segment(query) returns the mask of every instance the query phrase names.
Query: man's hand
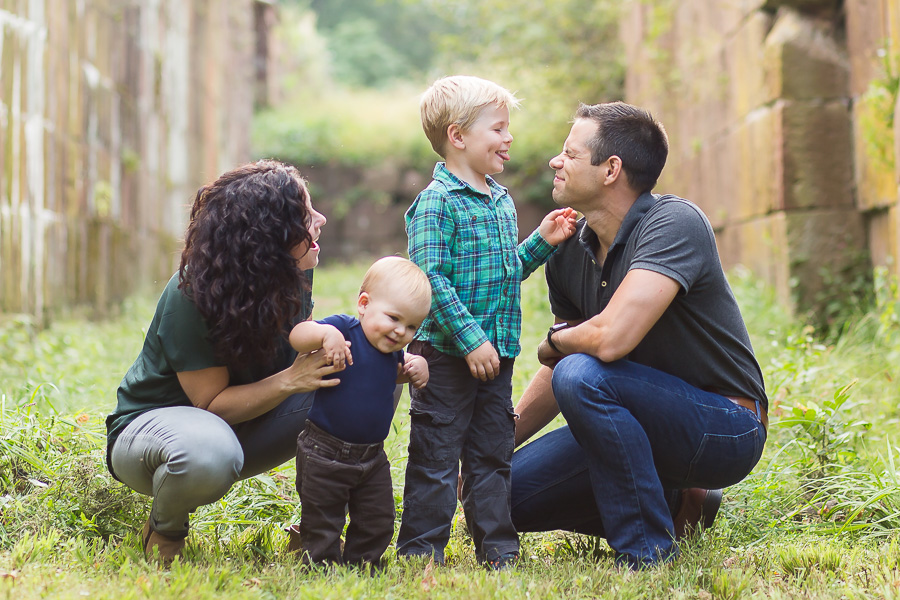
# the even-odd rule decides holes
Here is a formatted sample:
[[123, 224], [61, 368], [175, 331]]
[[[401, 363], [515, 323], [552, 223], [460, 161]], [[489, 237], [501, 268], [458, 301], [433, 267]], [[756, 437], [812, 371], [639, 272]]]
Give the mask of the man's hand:
[[473, 377], [485, 381], [494, 379], [499, 372], [500, 364], [499, 357], [496, 351], [490, 342], [485, 342], [464, 357]]
[[576, 211], [570, 208], [566, 207], [551, 212], [543, 219], [538, 228], [539, 233], [547, 243], [556, 246], [572, 236], [576, 229]]
[[353, 364], [352, 355], [350, 351], [351, 342], [345, 340], [344, 335], [335, 327], [326, 325], [327, 329], [323, 332], [322, 351], [326, 364], [334, 365], [337, 370], [342, 370], [347, 366]]
[[427, 384], [429, 377], [429, 372], [426, 359], [418, 355], [406, 353], [403, 369], [403, 374], [414, 387], [420, 389]]
[[565, 356], [551, 348], [546, 339], [541, 341], [538, 347], [537, 354], [538, 359], [541, 364], [546, 366], [552, 368]]

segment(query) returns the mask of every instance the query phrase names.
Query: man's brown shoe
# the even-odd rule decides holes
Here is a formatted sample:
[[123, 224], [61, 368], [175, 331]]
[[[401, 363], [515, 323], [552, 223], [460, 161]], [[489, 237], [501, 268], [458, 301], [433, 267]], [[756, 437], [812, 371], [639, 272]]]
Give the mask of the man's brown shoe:
[[675, 537], [678, 540], [688, 537], [694, 533], [712, 527], [722, 501], [722, 489], [708, 490], [700, 488], [686, 488], [681, 491], [681, 501], [677, 514], [673, 517]]
[[164, 535], [151, 529], [149, 517], [143, 528], [142, 534], [143, 548], [144, 554], [149, 559], [153, 559], [155, 554], [159, 561], [165, 566], [169, 566], [173, 561], [175, 557], [180, 556], [186, 542], [186, 537], [174, 538]]

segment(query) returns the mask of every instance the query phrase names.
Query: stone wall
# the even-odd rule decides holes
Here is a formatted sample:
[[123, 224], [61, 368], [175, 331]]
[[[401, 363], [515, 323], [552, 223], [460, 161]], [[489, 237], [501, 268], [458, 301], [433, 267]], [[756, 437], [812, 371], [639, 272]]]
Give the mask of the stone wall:
[[626, 96], [629, 102], [647, 107], [666, 125], [670, 138], [670, 157], [658, 190], [679, 194], [700, 204], [714, 224], [725, 266], [745, 265], [774, 285], [781, 299], [801, 311], [820, 308], [834, 298], [855, 291], [868, 274], [868, 258], [895, 271], [900, 248], [897, 232], [898, 174], [895, 161], [897, 82], [897, 51], [900, 40], [900, 9], [896, 0], [721, 0], [646, 0], [632, 3], [622, 27], [627, 56]]
[[249, 158], [249, 131], [254, 95], [255, 13], [266, 14], [248, 0], [0, 0], [0, 291], [0, 312], [29, 313], [43, 319], [65, 306], [88, 305], [100, 311], [147, 282], [166, 280], [174, 269], [192, 195], [202, 183]]

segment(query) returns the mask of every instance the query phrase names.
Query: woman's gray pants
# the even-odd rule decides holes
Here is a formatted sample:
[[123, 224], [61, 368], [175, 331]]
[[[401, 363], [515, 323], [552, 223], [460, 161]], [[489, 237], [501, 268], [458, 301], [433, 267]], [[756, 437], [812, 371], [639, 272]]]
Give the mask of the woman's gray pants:
[[296, 455], [297, 437], [304, 426], [315, 392], [290, 395], [277, 407], [255, 419], [231, 426], [219, 417], [205, 410], [186, 406], [155, 409], [142, 414], [124, 429], [114, 444], [111, 454], [112, 467], [117, 478], [129, 487], [154, 498], [150, 514], [151, 526], [155, 531], [173, 537], [182, 537], [188, 532], [190, 514], [198, 507], [221, 499], [237, 480], [250, 477], [280, 465]]

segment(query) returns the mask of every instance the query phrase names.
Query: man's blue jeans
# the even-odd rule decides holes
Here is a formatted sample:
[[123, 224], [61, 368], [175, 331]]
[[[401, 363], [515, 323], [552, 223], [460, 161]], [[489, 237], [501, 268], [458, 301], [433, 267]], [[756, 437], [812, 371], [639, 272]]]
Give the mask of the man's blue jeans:
[[516, 451], [512, 463], [512, 515], [518, 532], [562, 529], [605, 537], [620, 561], [637, 568], [672, 558], [676, 553], [672, 514], [680, 488], [697, 487], [713, 489], [736, 484], [752, 470], [762, 454], [767, 432], [755, 413], [716, 393], [704, 391], [660, 371], [624, 360], [606, 363], [582, 353], [563, 358], [554, 369], [552, 380], [554, 394], [567, 424]]

